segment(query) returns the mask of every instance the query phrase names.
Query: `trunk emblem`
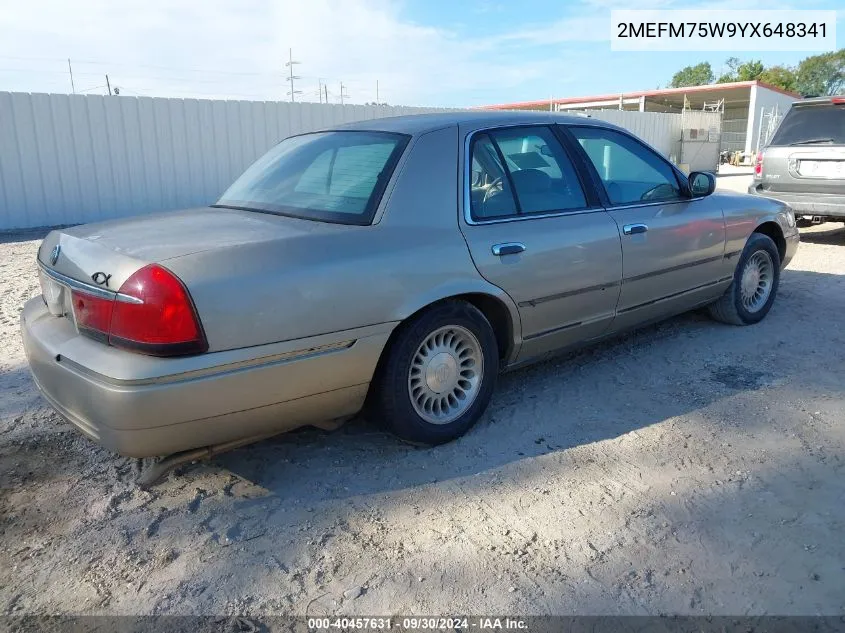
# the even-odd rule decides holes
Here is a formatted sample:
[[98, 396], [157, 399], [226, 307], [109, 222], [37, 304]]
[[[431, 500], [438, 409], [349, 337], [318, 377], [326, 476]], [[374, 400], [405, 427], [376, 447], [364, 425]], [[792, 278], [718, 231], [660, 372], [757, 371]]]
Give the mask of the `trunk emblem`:
[[102, 272], [97, 272], [92, 275], [92, 280], [99, 285], [104, 285], [108, 287], [109, 285], [109, 280], [112, 275], [110, 274], [106, 274]]
[[52, 265], [56, 266], [55, 265], [60, 255], [61, 251], [61, 245], [57, 245], [52, 249], [50, 260]]

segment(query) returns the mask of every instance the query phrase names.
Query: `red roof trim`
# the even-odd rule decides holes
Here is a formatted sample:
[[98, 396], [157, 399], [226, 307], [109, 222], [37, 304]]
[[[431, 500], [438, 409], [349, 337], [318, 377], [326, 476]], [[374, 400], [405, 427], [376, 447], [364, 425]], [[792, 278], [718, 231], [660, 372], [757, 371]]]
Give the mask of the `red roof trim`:
[[[785, 90], [757, 80], [749, 81], [714, 84], [687, 87], [628, 92], [605, 95], [552, 99], [552, 103], [563, 104], [573, 104], [597, 101], [606, 101], [617, 100], [621, 97], [630, 98], [648, 97], [709, 91], [716, 91], [750, 87], [757, 85], [768, 89], [798, 99], [802, 98], [799, 94]], [[550, 100], [531, 101], [483, 106], [482, 109], [507, 109], [523, 107], [540, 107], [549, 105]]]

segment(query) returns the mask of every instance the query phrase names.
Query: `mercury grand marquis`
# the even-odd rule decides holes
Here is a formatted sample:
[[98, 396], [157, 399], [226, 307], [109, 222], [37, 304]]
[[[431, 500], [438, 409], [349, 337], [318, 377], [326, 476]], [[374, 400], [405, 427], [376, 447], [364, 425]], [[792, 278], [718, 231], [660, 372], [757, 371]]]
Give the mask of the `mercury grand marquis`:
[[781, 270], [795, 254], [799, 239], [792, 210], [780, 201], [717, 191], [712, 173], [695, 172], [687, 176], [647, 144], [621, 128], [589, 118], [540, 113], [462, 112], [369, 120], [285, 139], [258, 160], [211, 206], [54, 230], [44, 240], [37, 255], [42, 294], [26, 303], [21, 322], [25, 350], [37, 385], [52, 406], [87, 436], [126, 456], [153, 456], [268, 436], [306, 425], [328, 427], [363, 410], [406, 441], [433, 445], [454, 439], [469, 430], [489, 404], [499, 372], [704, 305], [715, 319], [733, 325], [752, 325], [765, 317], [775, 300]]

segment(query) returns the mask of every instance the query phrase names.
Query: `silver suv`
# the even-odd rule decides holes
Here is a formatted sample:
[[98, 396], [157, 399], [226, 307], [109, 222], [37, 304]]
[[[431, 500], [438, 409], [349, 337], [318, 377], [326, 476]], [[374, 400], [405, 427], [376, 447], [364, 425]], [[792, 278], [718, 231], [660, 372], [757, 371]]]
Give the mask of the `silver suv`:
[[815, 224], [830, 220], [845, 221], [845, 96], [808, 99], [794, 103], [785, 116], [769, 144], [757, 157], [753, 182], [747, 191], [751, 194], [775, 198], [790, 205], [797, 216]]

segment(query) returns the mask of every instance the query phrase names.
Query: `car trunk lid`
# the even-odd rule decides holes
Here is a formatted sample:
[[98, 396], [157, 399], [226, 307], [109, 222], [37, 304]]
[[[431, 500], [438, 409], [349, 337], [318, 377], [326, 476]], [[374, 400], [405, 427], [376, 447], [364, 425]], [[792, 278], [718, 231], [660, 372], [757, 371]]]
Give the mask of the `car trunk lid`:
[[274, 240], [283, 242], [313, 233], [331, 230], [333, 225], [263, 213], [223, 208], [206, 207], [78, 226], [52, 231], [44, 240], [38, 252], [39, 271], [44, 298], [53, 314], [72, 317], [70, 298], [71, 290], [75, 288], [105, 296], [114, 296], [129, 277], [148, 264], [159, 263], [166, 267], [169, 260], [209, 250], [223, 250], [233, 246]]

